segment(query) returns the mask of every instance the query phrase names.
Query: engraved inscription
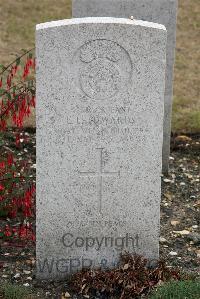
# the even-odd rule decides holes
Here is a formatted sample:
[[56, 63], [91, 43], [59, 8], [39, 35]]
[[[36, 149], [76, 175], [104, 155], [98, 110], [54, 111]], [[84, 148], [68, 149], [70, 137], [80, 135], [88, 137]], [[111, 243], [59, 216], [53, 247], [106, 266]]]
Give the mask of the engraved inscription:
[[115, 67], [114, 63], [111, 62], [103, 59], [97, 59], [83, 69], [83, 71], [80, 76], [80, 81], [82, 90], [86, 93], [87, 96], [97, 99], [103, 99], [104, 97], [108, 98], [114, 96], [118, 91], [120, 87], [121, 79], [119, 70]]
[[98, 100], [109, 99], [113, 97], [121, 90], [127, 86], [130, 81], [132, 73], [132, 63], [130, 57], [128, 53], [125, 49], [115, 42], [107, 40], [98, 39], [98, 40], [91, 41], [85, 44], [79, 49], [74, 58], [73, 64], [73, 69], [76, 70], [77, 84], [80, 89], [87, 97]]
[[120, 176], [120, 171], [116, 172], [107, 172], [103, 171], [103, 148], [97, 148], [98, 152], [99, 152], [100, 158], [98, 161], [98, 168], [97, 172], [91, 171], [93, 172], [86, 172], [88, 171], [83, 172], [79, 172], [80, 174], [84, 176], [97, 177], [98, 181], [98, 188], [99, 206], [99, 212], [102, 213], [102, 194], [103, 182], [103, 178], [106, 177], [116, 175]]

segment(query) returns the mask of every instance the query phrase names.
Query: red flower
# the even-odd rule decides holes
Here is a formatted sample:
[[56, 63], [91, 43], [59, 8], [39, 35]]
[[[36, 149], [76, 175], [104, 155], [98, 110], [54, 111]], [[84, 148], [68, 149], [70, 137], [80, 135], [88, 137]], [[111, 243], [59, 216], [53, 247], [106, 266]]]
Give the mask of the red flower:
[[4, 169], [5, 167], [5, 162], [3, 161], [1, 162], [0, 163], [0, 168]]
[[7, 160], [8, 166], [12, 166], [13, 162], [13, 155], [11, 154], [9, 154], [7, 158]]

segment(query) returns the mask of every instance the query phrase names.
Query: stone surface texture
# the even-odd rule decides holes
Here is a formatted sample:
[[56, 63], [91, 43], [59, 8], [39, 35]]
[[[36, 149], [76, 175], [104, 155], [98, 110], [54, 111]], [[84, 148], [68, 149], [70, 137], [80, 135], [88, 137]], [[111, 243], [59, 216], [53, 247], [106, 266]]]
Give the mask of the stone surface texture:
[[171, 115], [173, 95], [173, 73], [175, 52], [176, 36], [176, 21], [178, 0], [72, 0], [72, 17], [111, 17], [130, 18], [132, 15], [135, 19], [164, 24], [166, 27], [168, 32], [167, 53], [166, 83], [165, 94], [165, 105], [164, 128], [163, 153], [163, 172], [166, 173], [168, 172], [170, 149], [171, 125]]
[[165, 62], [167, 33], [164, 26], [147, 22], [113, 18], [85, 18], [59, 21], [36, 25], [37, 82], [37, 268], [38, 278], [51, 279], [61, 279], [85, 266], [100, 267], [114, 267], [122, 251], [136, 252], [152, 259], [159, 257], [159, 232], [161, 185], [161, 177], [164, 102]]

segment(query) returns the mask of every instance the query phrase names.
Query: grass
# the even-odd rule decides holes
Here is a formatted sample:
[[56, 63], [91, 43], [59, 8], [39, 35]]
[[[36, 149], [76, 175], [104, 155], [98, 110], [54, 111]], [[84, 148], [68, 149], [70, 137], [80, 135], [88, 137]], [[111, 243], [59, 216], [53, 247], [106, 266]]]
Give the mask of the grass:
[[[200, 0], [180, 0], [179, 7], [177, 31], [177, 45], [174, 84], [174, 99], [172, 125], [173, 132], [182, 133], [196, 133], [200, 132], [200, 64], [199, 38], [200, 20]], [[29, 49], [34, 46], [34, 38], [35, 24], [52, 20], [68, 18], [71, 17], [71, 0], [61, 0], [57, 1], [49, 0], [0, 0], [0, 12], [1, 16], [0, 21], [0, 63], [5, 64], [13, 60], [13, 55], [19, 52], [21, 48]], [[26, 125], [35, 124], [33, 116], [33, 118]]]
[[151, 299], [200, 299], [200, 282], [196, 281], [180, 281], [178, 282], [169, 282], [164, 284], [157, 289], [152, 292], [152, 295], [148, 298]]
[[55, 2], [54, 0], [25, 0], [0, 0], [0, 16], [1, 14], [0, 23], [0, 37], [1, 35], [0, 44], [0, 51], [1, 63], [4, 64], [8, 63], [13, 60], [13, 55], [17, 54], [22, 49], [28, 49], [34, 47], [35, 24], [58, 19], [62, 19], [71, 17], [71, 2], [68, 0], [60, 0]]
[[14, 285], [10, 283], [6, 283], [1, 286], [0, 287], [0, 298], [7, 299], [34, 299], [37, 297], [34, 297], [26, 287], [22, 286]]
[[200, 56], [199, 45], [200, 37], [199, 39], [200, 21], [200, 0], [180, 0], [179, 4], [177, 34], [176, 65], [175, 63], [174, 92], [174, 101], [173, 110], [172, 127], [174, 132], [199, 133], [200, 131], [200, 75], [199, 77], [200, 69]]
[[[180, 281], [178, 282], [170, 282], [166, 283], [154, 290], [148, 298], [151, 299], [200, 299], [200, 282], [196, 281]], [[7, 283], [0, 287], [0, 298], [5, 299], [36, 299], [37, 297], [32, 294], [31, 293], [26, 287], [18, 285], [14, 285], [10, 283]]]

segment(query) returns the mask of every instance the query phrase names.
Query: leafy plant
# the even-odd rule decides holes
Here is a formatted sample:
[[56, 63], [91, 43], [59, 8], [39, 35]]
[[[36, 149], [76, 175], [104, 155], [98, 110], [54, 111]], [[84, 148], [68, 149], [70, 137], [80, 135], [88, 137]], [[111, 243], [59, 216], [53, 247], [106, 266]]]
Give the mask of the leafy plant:
[[34, 50], [30, 50], [25, 52], [20, 56], [16, 58], [13, 62], [6, 66], [1, 65], [0, 80], [0, 131], [4, 131], [6, 129], [8, 120], [11, 119], [13, 124], [14, 125], [20, 128], [22, 128], [25, 117], [29, 116], [31, 112], [31, 107], [35, 108], [35, 75], [34, 77], [35, 69], [35, 59], [32, 52]]
[[[35, 187], [29, 174], [30, 166], [28, 162], [20, 159], [16, 152], [5, 146], [4, 143], [5, 137], [8, 133], [13, 135], [9, 140], [15, 140], [15, 149], [23, 148], [23, 144], [26, 140], [21, 131], [23, 128], [24, 120], [30, 116], [31, 112], [35, 107], [35, 60], [33, 50], [25, 51], [23, 49], [23, 53], [7, 66], [1, 65], [0, 78], [0, 157], [0, 217], [18, 218], [20, 220], [20, 224], [14, 228], [8, 225], [0, 229], [0, 238], [14, 238], [18, 237], [23, 238], [29, 238], [34, 239], [33, 231], [30, 223], [30, 219], [33, 215], [34, 211], [34, 203]], [[18, 129], [11, 131], [7, 128], [11, 125], [15, 126]]]

